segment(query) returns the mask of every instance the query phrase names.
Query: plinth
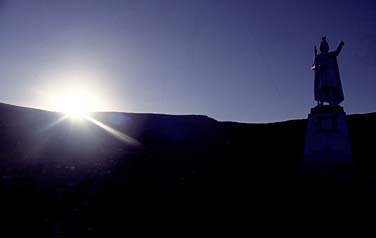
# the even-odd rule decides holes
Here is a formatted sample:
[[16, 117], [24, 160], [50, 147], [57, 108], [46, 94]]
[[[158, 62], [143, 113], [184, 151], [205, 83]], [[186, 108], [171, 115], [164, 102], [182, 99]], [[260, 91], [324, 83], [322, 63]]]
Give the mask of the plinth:
[[344, 180], [351, 179], [353, 172], [353, 168], [350, 141], [346, 117], [346, 114], [341, 106], [322, 106], [318, 107], [312, 108], [308, 118], [308, 122], [306, 134], [306, 138], [304, 152], [304, 158], [302, 166], [302, 172], [307, 176], [317, 176], [334, 177], [345, 183]]
[[352, 163], [350, 142], [346, 117], [346, 114], [341, 106], [323, 106], [321, 107], [316, 107], [311, 109], [311, 112], [308, 117], [304, 155], [304, 162], [314, 165], [325, 165], [349, 163]]

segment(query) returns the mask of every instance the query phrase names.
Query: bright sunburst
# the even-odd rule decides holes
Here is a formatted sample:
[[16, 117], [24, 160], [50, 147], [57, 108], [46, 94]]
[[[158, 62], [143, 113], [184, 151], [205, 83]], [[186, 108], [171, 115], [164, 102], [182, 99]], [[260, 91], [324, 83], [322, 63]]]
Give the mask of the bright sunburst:
[[40, 83], [42, 86], [34, 90], [37, 92], [39, 100], [39, 104], [42, 108], [53, 111], [61, 112], [66, 114], [66, 118], [71, 118], [76, 119], [85, 118], [89, 112], [108, 110], [111, 106], [108, 100], [108, 84], [99, 79], [102, 75], [89, 67], [81, 66], [78, 68], [72, 66], [70, 67], [62, 67], [62, 69], [55, 72], [47, 72], [42, 78], [46, 79]]
[[78, 93], [74, 94], [62, 95], [60, 99], [60, 103], [61, 107], [60, 110], [68, 116], [73, 119], [81, 119], [86, 117], [88, 113], [92, 110], [92, 106], [93, 102], [89, 100], [91, 99], [90, 98], [82, 94]]
[[76, 119], [83, 119], [87, 116], [89, 112], [97, 111], [101, 109], [101, 101], [98, 96], [92, 88], [84, 87], [83, 86], [79, 87], [69, 86], [71, 87], [65, 87], [60, 90], [56, 90], [53, 94], [53, 100], [51, 100], [51, 106], [53, 110], [65, 113], [69, 118]]
[[45, 108], [50, 110], [64, 113], [65, 115], [47, 125], [46, 126], [45, 130], [52, 128], [69, 118], [74, 120], [85, 119], [83, 121], [94, 124], [117, 139], [125, 143], [135, 146], [143, 146], [138, 141], [122, 132], [117, 130], [94, 118], [93, 115], [88, 115], [92, 112], [102, 111], [104, 109], [108, 102], [104, 100], [103, 93], [104, 86], [96, 87], [92, 80], [87, 80], [87, 78], [80, 74], [74, 74], [77, 76], [69, 75], [61, 78], [63, 79], [60, 84], [54, 83], [45, 86], [43, 90], [37, 90], [38, 94], [44, 99]]

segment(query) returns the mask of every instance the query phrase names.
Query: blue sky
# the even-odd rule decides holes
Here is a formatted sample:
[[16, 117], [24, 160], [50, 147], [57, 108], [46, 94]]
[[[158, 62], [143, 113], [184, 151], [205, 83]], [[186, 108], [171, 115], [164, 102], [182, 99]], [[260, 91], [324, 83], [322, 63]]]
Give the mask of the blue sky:
[[48, 99], [40, 94], [47, 93], [54, 94], [67, 85], [79, 84], [99, 96], [98, 110], [179, 114], [204, 114], [216, 119], [249, 122], [268, 122], [304, 118], [315, 103], [313, 99], [313, 77], [310, 69], [313, 58], [313, 45], [319, 45], [322, 35], [326, 36], [333, 50], [341, 39], [346, 43], [338, 59], [345, 96], [344, 106], [347, 113], [364, 113], [376, 111], [376, 30], [376, 3], [372, 1], [297, 1], [195, 0], [154, 0], [90, 1], [5, 0], [0, 2], [0, 77], [2, 84], [0, 88], [0, 101], [17, 105], [51, 109]]

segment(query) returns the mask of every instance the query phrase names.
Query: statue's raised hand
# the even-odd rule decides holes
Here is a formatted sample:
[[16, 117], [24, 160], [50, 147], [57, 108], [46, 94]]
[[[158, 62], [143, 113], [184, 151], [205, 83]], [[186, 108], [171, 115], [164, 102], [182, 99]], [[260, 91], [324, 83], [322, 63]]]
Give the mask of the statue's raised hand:
[[344, 42], [342, 41], [338, 44], [342, 47], [344, 46]]

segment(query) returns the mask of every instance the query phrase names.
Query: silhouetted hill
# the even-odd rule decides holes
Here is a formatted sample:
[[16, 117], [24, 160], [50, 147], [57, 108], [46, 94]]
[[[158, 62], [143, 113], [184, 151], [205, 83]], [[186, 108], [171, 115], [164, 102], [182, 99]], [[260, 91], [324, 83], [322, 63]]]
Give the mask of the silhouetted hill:
[[[221, 214], [233, 214], [238, 209], [259, 214], [269, 209], [281, 209], [283, 203], [300, 204], [305, 194], [315, 190], [316, 196], [327, 195], [328, 191], [373, 195], [374, 182], [373, 177], [376, 173], [374, 142], [373, 138], [376, 133], [376, 113], [349, 116], [348, 120], [357, 180], [347, 187], [339, 187], [322, 179], [302, 180], [295, 172], [302, 160], [306, 125], [306, 119], [266, 124], [251, 124], [231, 122], [220, 122], [206, 116], [194, 115], [169, 115], [108, 112], [91, 114], [94, 119], [133, 139], [138, 143], [123, 141], [88, 120], [74, 121], [70, 119], [62, 120], [63, 114], [8, 105], [0, 103], [0, 183], [1, 209], [11, 223], [27, 226], [23, 232], [35, 231], [47, 237], [80, 237], [88, 235], [104, 235], [115, 223], [122, 227], [123, 220], [114, 219], [117, 215], [139, 221], [143, 215], [156, 210], [164, 214], [172, 212], [189, 217], [194, 212], [208, 211], [205, 216], [214, 219]], [[311, 191], [312, 184], [316, 184], [316, 189]]]

